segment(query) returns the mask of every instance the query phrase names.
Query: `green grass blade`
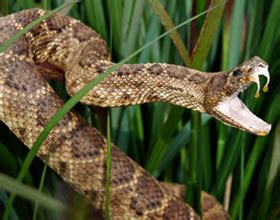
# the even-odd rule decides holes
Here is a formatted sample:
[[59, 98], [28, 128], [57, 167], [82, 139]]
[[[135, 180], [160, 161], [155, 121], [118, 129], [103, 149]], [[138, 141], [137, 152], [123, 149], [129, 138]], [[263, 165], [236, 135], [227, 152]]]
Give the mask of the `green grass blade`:
[[[245, 156], [245, 149], [244, 142], [243, 142], [239, 145], [241, 145], [241, 150], [240, 167], [240, 186], [242, 186], [244, 181], [244, 172]], [[240, 207], [239, 212], [239, 216], [238, 216], [240, 220], [244, 219], [243, 218], [243, 214], [244, 198], [245, 197], [244, 192], [242, 187], [240, 187], [240, 202], [239, 200]], [[242, 136], [245, 136], [244, 132], [243, 134], [242, 132]]]
[[108, 4], [109, 6], [110, 4], [109, 11], [110, 21], [112, 32], [112, 40], [114, 47], [117, 50], [113, 52], [116, 52], [120, 51], [119, 45], [121, 45], [120, 43], [122, 26], [121, 25], [121, 21], [123, 11], [122, 10], [122, 3], [121, 1], [107, 0]]
[[[141, 52], [139, 60], [140, 63], [146, 63], [151, 61], [159, 62], [160, 60], [160, 54], [161, 56], [159, 49], [159, 42], [156, 42], [153, 46]], [[160, 31], [160, 23], [157, 18], [158, 17], [153, 16], [148, 28], [147, 27], [147, 32], [145, 36], [145, 40], [144, 43], [147, 43], [159, 35]]]
[[185, 184], [187, 185], [188, 189], [186, 192], [185, 197], [185, 201], [189, 203], [198, 213], [200, 216], [201, 214], [201, 172], [199, 172], [201, 169], [201, 163], [199, 163], [199, 159], [201, 152], [200, 144], [201, 146], [200, 138], [201, 122], [200, 113], [192, 111], [191, 114], [191, 137], [190, 141], [189, 158], [189, 171], [187, 172], [188, 176], [185, 180]]
[[[7, 202], [8, 198], [7, 192], [5, 190], [1, 189], [0, 190], [0, 201], [3, 205]], [[19, 220], [20, 219], [14, 208], [12, 208], [11, 213], [11, 219], [15, 220]]]
[[143, 154], [144, 154], [143, 150], [144, 132], [143, 126], [142, 119], [141, 109], [139, 105], [135, 105], [137, 106], [132, 106], [128, 109], [131, 110], [128, 112], [130, 133], [131, 138], [130, 145], [130, 150], [132, 150], [132, 154], [135, 161], [139, 163], [141, 162], [141, 158], [143, 158]]
[[107, 28], [103, 5], [103, 1], [101, 0], [93, 0], [95, 1], [89, 0], [84, 0], [83, 2], [85, 9], [85, 14], [86, 20], [90, 26], [94, 28], [107, 42], [108, 40], [108, 34], [106, 30]]
[[[129, 146], [130, 135], [129, 128], [129, 113], [130, 109], [132, 106], [129, 107], [121, 110], [121, 114], [120, 117], [118, 127], [117, 126], [118, 137], [115, 143], [118, 145], [116, 146], [120, 146], [121, 150], [126, 153], [128, 153], [129, 149], [128, 150]], [[123, 135], [126, 134], [128, 135]]]
[[0, 173], [0, 188], [4, 189], [12, 193], [15, 193], [31, 201], [36, 202], [44, 207], [54, 211], [60, 211], [58, 212], [64, 211], [65, 207], [61, 202], [43, 194], [42, 193], [37, 191], [37, 190], [16, 181], [12, 178]]
[[162, 160], [161, 160], [159, 165], [157, 169], [154, 173], [154, 175], [157, 179], [161, 173], [167, 169], [170, 164], [175, 157], [180, 151], [181, 149], [189, 143], [190, 126], [190, 122], [187, 122], [182, 128], [180, 131], [172, 140], [168, 145], [168, 147]]
[[153, 146], [157, 140], [158, 136], [159, 136], [162, 129], [162, 127], [167, 120], [170, 110], [172, 107], [163, 103], [152, 103], [154, 104], [147, 106], [149, 107], [148, 111], [151, 112], [151, 115], [149, 119], [150, 123], [150, 137], [148, 146]]
[[233, 13], [231, 19], [231, 23], [229, 41], [229, 47], [228, 54], [226, 55], [228, 58], [228, 63], [226, 64], [226, 68], [231, 68], [239, 64], [240, 59], [242, 40], [243, 42], [242, 36], [244, 11], [245, 5], [245, 1], [241, 0], [237, 0], [234, 5], [233, 9]]
[[[201, 186], [203, 190], [209, 191], [213, 180], [213, 164], [212, 160], [214, 160], [211, 156], [211, 137], [212, 131], [211, 133], [210, 123], [207, 123], [203, 122], [203, 115], [202, 115], [201, 144], [201, 152], [200, 157], [203, 162], [202, 164], [201, 162]], [[210, 118], [209, 116], [208, 119]]]
[[181, 108], [176, 106], [172, 106], [173, 109], [179, 113], [177, 114], [169, 114], [168, 118], [166, 122], [163, 126], [160, 133], [160, 137], [154, 145], [154, 147], [153, 147], [146, 165], [145, 169], [154, 175], [156, 170], [160, 163], [164, 155], [167, 148], [169, 142], [174, 132], [184, 110], [184, 109]]
[[269, 210], [269, 206], [271, 201], [273, 186], [278, 184], [276, 183], [277, 176], [280, 172], [280, 121], [278, 121], [275, 131], [274, 144], [273, 142], [272, 152], [270, 156], [270, 163], [268, 163], [269, 168], [268, 170], [268, 174], [266, 179], [266, 183], [264, 191], [263, 196], [261, 199], [262, 202], [259, 205], [259, 200], [255, 202], [257, 202], [259, 206], [256, 208], [259, 208], [258, 217], [261, 219], [266, 219], [270, 216], [268, 214]]
[[[171, 19], [168, 14], [164, 9], [159, 0], [148, 0], [148, 2], [158, 16], [161, 21], [162, 25], [164, 26], [166, 30], [169, 30], [174, 27], [174, 25]], [[188, 52], [182, 39], [178, 31], [174, 31], [169, 35], [177, 49], [182, 59], [186, 66], [190, 66], [190, 58]]]
[[224, 156], [225, 147], [227, 135], [228, 135], [228, 127], [221, 123], [222, 122], [217, 122], [218, 133], [217, 150], [216, 168], [216, 170], [218, 170], [220, 166], [222, 159]]
[[46, 9], [45, 10], [49, 9], [49, 5], [48, 0], [43, 0], [42, 4], [42, 8]]
[[17, 171], [17, 164], [18, 164], [16, 159], [12, 152], [9, 151], [8, 147], [3, 144], [0, 141], [0, 155], [5, 155], [5, 157], [4, 158], [0, 160], [0, 166], [2, 169], [3, 170], [9, 170], [9, 172], [8, 174], [12, 175], [16, 175]]
[[266, 28], [265, 28], [261, 42], [260, 49], [260, 54], [262, 58], [267, 60], [269, 59], [269, 55], [273, 49], [274, 46], [277, 40], [277, 38], [275, 38], [277, 31], [279, 34], [279, 20], [276, 18], [279, 18], [279, 14], [280, 2], [279, 0], [274, 0], [271, 5], [270, 11], [269, 12], [269, 16], [267, 20]]
[[[36, 5], [34, 1], [18, 0], [16, 2], [16, 7], [19, 9], [25, 9], [32, 8], [36, 7]], [[10, 2], [12, 2], [11, 0]]]
[[251, 7], [249, 8], [248, 9], [248, 20], [249, 18], [248, 24], [248, 28], [247, 32], [245, 56], [246, 59], [250, 58], [251, 55], [255, 53], [255, 51], [254, 51], [256, 48], [255, 43], [257, 43], [260, 41], [260, 37], [263, 33], [259, 31], [259, 25], [262, 21], [262, 16], [264, 11], [265, 5], [266, 4], [265, 1], [260, 1], [258, 2], [260, 3], [256, 4], [249, 3]]
[[[122, 27], [121, 36], [121, 41], [119, 42], [125, 42], [127, 41], [130, 27], [131, 17], [132, 17], [134, 8], [135, 0], [130, 0], [132, 1], [126, 1], [126, 4], [124, 4], [123, 9], [123, 14], [121, 23]], [[120, 45], [119, 57], [123, 58], [123, 50], [125, 50], [127, 46], [126, 43], [124, 43]]]
[[212, 8], [219, 7], [215, 10], [212, 10], [207, 14], [206, 19], [201, 30], [199, 37], [194, 48], [195, 48], [192, 54], [191, 61], [191, 67], [197, 69], [202, 69], [203, 63], [204, 63], [209, 51], [212, 42], [219, 25], [224, 8], [226, 2], [223, 0], [212, 0], [211, 2]]
[[141, 18], [144, 11], [145, 1], [135, 1], [135, 5], [134, 6], [129, 28], [128, 31], [127, 35], [125, 48], [122, 49], [122, 57], [125, 57], [132, 53], [138, 46], [136, 38], [138, 35], [140, 24]]
[[107, 116], [107, 141], [106, 164], [106, 171], [105, 196], [105, 219], [108, 220], [110, 219], [110, 183], [111, 165], [111, 123], [110, 114], [108, 111]]
[[216, 183], [213, 188], [211, 193], [217, 196], [220, 197], [222, 196], [227, 179], [237, 162], [241, 151], [241, 147], [239, 143], [245, 142], [245, 140], [240, 136], [242, 136], [240, 131], [234, 131], [234, 132], [228, 140], [227, 143], [229, 143], [231, 147], [230, 147], [224, 155], [218, 170], [217, 171], [216, 176], [220, 176], [219, 177], [216, 181]]
[[[185, 146], [189, 143], [190, 137], [190, 129], [191, 129], [190, 125], [190, 121], [188, 121], [181, 129], [168, 145], [168, 147], [163, 158], [160, 163], [157, 170], [155, 171], [154, 176], [157, 177], [165, 170], [167, 169], [171, 162], [184, 146]], [[211, 117], [209, 115], [203, 114], [202, 117], [202, 126], [206, 126], [206, 124], [208, 124]], [[210, 156], [210, 154], [208, 155], [204, 155], [206, 158], [206, 156]], [[204, 165], [207, 166], [207, 164]], [[208, 172], [207, 175], [209, 174]]]
[[[47, 163], [45, 163], [41, 177], [38, 191], [39, 192], [41, 193], [43, 189], [44, 184], [47, 170]], [[36, 220], [37, 218], [37, 213], [39, 205], [38, 201], [37, 203], [36, 201], [33, 214], [33, 218], [31, 219]]]

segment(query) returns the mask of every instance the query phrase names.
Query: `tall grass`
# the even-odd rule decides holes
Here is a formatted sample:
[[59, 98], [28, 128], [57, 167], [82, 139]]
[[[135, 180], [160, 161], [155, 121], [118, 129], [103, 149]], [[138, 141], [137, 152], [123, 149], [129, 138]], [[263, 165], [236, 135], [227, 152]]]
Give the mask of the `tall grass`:
[[[180, 28], [171, 38], [167, 37], [161, 39], [132, 59], [133, 63], [146, 62], [164, 62], [187, 65], [198, 69], [210, 71], [225, 70], [234, 66], [251, 56], [258, 55], [267, 61], [270, 66], [271, 80], [269, 92], [258, 99], [254, 98], [255, 87], [250, 88], [242, 97], [247, 106], [255, 113], [272, 124], [272, 132], [266, 137], [258, 137], [230, 128], [203, 114], [194, 113], [188, 110], [162, 103], [155, 103], [129, 107], [111, 109], [112, 139], [120, 148], [160, 180], [164, 181], [185, 183], [189, 184], [187, 199], [199, 212], [199, 201], [200, 189], [210, 192], [223, 202], [227, 179], [232, 176], [232, 182], [229, 188], [230, 196], [225, 198], [229, 203], [229, 210], [233, 219], [254, 219], [258, 217], [262, 219], [279, 218], [280, 191], [279, 186], [280, 177], [279, 173], [280, 151], [279, 141], [280, 87], [277, 82], [279, 78], [280, 62], [279, 53], [280, 43], [279, 14], [280, 2], [276, 0], [243, 1], [235, 0], [228, 3], [223, 11], [223, 6], [211, 11], [207, 16], [194, 21], [190, 25]], [[84, 0], [72, 8], [70, 14], [96, 29], [111, 45], [113, 61], [119, 61], [175, 25], [186, 20], [208, 8], [204, 0], [188, 1], [179, 0], [173, 1], [111, 0], [102, 1], [96, 0]], [[0, 172], [16, 177], [28, 151], [4, 125], [0, 123]], [[12, 13], [26, 8], [41, 7], [52, 9], [62, 4], [59, 0], [37, 2], [30, 0], [1, 0], [1, 15]], [[11, 215], [12, 219], [30, 219], [35, 205], [19, 198], [15, 201], [13, 211]], [[38, 187], [43, 167], [42, 162], [37, 159], [29, 169], [24, 180], [26, 184]], [[56, 197], [63, 193], [55, 186], [63, 183], [53, 172], [48, 171], [43, 189], [46, 194]], [[50, 215], [39, 205], [37, 219], [59, 218], [55, 213]], [[0, 188], [0, 217], [3, 213], [4, 205], [9, 194]], [[96, 117], [79, 106], [75, 109], [97, 125]], [[212, 0], [213, 5], [224, 1]]]

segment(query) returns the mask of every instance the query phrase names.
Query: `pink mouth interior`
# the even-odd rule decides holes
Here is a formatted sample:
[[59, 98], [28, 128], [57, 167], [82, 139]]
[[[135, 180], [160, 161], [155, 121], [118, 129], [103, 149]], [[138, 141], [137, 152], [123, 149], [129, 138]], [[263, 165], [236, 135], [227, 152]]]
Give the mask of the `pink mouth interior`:
[[271, 128], [271, 125], [267, 123], [253, 114], [237, 96], [235, 97], [227, 100], [223, 102], [216, 107], [216, 111], [220, 112], [223, 116], [226, 116], [226, 123], [230, 125], [246, 131], [253, 134], [260, 136], [263, 136], [268, 134]]

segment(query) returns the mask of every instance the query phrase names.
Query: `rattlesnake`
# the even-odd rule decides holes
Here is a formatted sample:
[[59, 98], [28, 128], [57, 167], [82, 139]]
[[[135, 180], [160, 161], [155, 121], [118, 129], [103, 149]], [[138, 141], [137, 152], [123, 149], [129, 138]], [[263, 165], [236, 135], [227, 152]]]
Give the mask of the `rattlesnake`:
[[[42, 74], [42, 66], [55, 66], [64, 72], [67, 92], [71, 95], [77, 92], [85, 85], [112, 65], [108, 48], [105, 42], [98, 33], [73, 18], [56, 14], [34, 27], [0, 55], [0, 118], [26, 146], [31, 147], [38, 136], [50, 119], [61, 107], [63, 103], [44, 78], [58, 79], [64, 76], [59, 74]], [[238, 93], [254, 82], [258, 82], [258, 75], [269, 76], [267, 71], [268, 65], [258, 57], [254, 57], [235, 68], [226, 72], [214, 73], [210, 74], [180, 66], [154, 63], [148, 64], [126, 64], [114, 72], [80, 101], [90, 105], [98, 105], [103, 107], [127, 105], [158, 101], [167, 102], [184, 107], [208, 113], [227, 124], [257, 135], [266, 135], [270, 129], [270, 125], [253, 115], [237, 97]], [[70, 111], [55, 127], [39, 150], [38, 155], [42, 160], [48, 159], [49, 166], [90, 200], [95, 209], [104, 214], [105, 191], [106, 149], [106, 140], [97, 129], [88, 125], [83, 118], [76, 113]], [[112, 156], [110, 214], [112, 218], [124, 218], [195, 219], [199, 218], [191, 207], [155, 179], [113, 145], [112, 150]], [[47, 12], [40, 9], [30, 9], [0, 18], [0, 44], [4, 42], [29, 23]], [[228, 218], [227, 214], [220, 209], [221, 218]], [[211, 205], [206, 204], [207, 212], [211, 212]]]

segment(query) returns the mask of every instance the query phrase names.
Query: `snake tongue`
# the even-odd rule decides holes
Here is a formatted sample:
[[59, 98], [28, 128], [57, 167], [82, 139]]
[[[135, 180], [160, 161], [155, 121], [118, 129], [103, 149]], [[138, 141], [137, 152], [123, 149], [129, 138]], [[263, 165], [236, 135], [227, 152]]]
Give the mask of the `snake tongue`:
[[225, 123], [229, 125], [240, 129], [253, 134], [260, 136], [264, 136], [268, 134], [271, 128], [271, 125], [267, 123], [253, 114], [237, 96], [233, 98], [231, 98], [222, 102], [217, 106], [215, 108], [213, 116], [221, 120]]

